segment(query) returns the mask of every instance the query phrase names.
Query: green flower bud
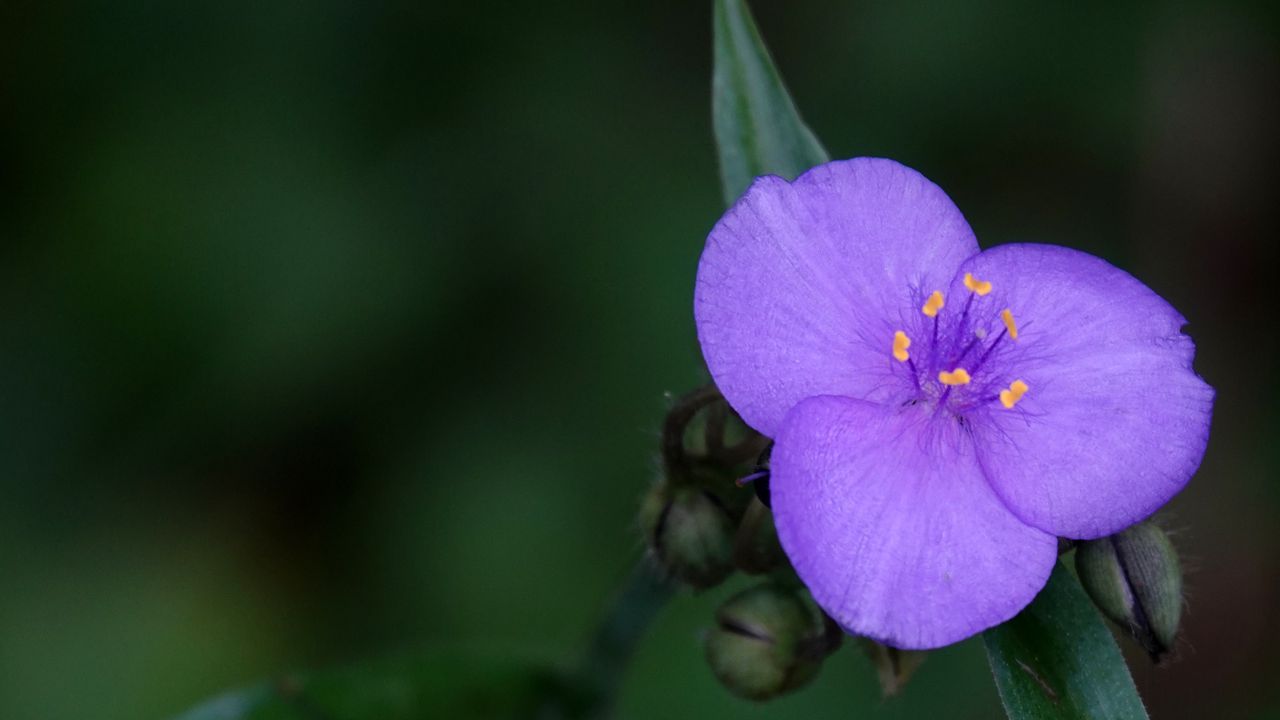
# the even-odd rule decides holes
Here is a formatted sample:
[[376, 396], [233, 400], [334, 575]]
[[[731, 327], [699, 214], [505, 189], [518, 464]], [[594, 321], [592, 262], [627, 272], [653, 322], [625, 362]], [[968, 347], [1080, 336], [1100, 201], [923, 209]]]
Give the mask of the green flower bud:
[[1078, 575], [1083, 586], [1103, 614], [1127, 630], [1157, 662], [1172, 649], [1176, 637], [1183, 603], [1181, 571], [1176, 552], [1164, 531], [1152, 522], [1144, 522], [1110, 537], [1078, 543], [1075, 561]]
[[716, 627], [706, 638], [706, 656], [712, 670], [719, 681], [736, 696], [758, 701], [767, 700], [805, 685], [816, 676], [825, 657], [837, 646], [841, 636], [838, 630], [828, 632], [822, 614], [800, 594], [802, 590], [784, 587], [775, 583], [766, 583], [746, 590], [728, 599], [716, 612]]
[[735, 536], [733, 556], [736, 567], [749, 574], [762, 574], [767, 573], [787, 562], [786, 557], [778, 539], [771, 512], [759, 499], [753, 498], [744, 514]]
[[673, 577], [698, 589], [704, 589], [720, 584], [732, 571], [734, 523], [728, 511], [715, 495], [696, 487], [672, 487], [664, 482], [657, 483], [642, 503], [640, 521], [653, 557], [661, 567]]

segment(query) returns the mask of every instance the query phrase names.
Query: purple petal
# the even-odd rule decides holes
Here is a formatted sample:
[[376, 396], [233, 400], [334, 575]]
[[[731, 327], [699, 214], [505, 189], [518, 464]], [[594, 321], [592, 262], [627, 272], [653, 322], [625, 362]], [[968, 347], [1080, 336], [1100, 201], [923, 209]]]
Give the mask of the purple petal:
[[861, 158], [819, 165], [791, 183], [774, 176], [760, 177], [710, 232], [699, 266], [695, 295], [695, 313], [700, 343], [711, 374], [731, 405], [756, 429], [772, 437], [790, 408], [803, 399], [822, 393], [873, 399], [892, 374], [890, 354], [895, 319], [913, 306], [917, 295], [946, 287], [959, 263], [978, 250], [974, 236], [957, 208], [939, 188], [915, 171], [890, 160]]
[[1195, 345], [1180, 330], [1186, 320], [1158, 295], [1130, 275], [1093, 256], [1065, 248], [1041, 245], [1004, 245], [981, 253], [960, 268], [994, 284], [988, 300], [992, 309], [1009, 307], [1021, 327], [1018, 342], [1009, 344], [990, 370], [1003, 374], [1003, 385], [1020, 378], [1031, 388], [1012, 411], [993, 403], [973, 423], [981, 464], [997, 493], [1022, 520], [1050, 533], [1073, 538], [1092, 538], [1114, 533], [1150, 515], [1184, 487], [1201, 462], [1208, 436], [1214, 391], [1191, 369]]
[[1044, 585], [1056, 559], [1057, 538], [1022, 523], [998, 499], [980, 471], [969, 435], [949, 416], [938, 417], [925, 405], [889, 407], [829, 396], [809, 399], [796, 406], [785, 420], [771, 459], [771, 500], [780, 539], [797, 572], [821, 607], [847, 630], [899, 648], [923, 649], [948, 645], [1009, 619], [1025, 606]]

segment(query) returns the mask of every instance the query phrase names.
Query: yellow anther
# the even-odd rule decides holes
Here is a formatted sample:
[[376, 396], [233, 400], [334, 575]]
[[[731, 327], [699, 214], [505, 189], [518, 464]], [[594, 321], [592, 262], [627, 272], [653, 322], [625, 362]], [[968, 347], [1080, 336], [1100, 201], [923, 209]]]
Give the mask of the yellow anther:
[[929, 297], [922, 309], [923, 314], [929, 317], [936, 317], [939, 311], [944, 305], [944, 295], [939, 291], [934, 291]]
[[1011, 339], [1016, 340], [1018, 336], [1018, 332], [1016, 324], [1010, 309], [1006, 308], [1001, 312], [1001, 317]]
[[911, 341], [903, 331], [899, 330], [894, 333], [892, 353], [894, 358], [901, 362], [905, 362], [910, 358], [907, 349], [910, 347]]
[[982, 281], [977, 279], [970, 273], [966, 273], [964, 277], [964, 283], [966, 288], [980, 296], [984, 296], [991, 292], [993, 284], [989, 281]]
[[967, 385], [971, 380], [969, 373], [963, 368], [957, 368], [952, 372], [943, 371], [939, 372], [938, 376], [940, 381], [944, 384], [950, 386]]
[[1020, 379], [1013, 381], [1009, 388], [1000, 392], [999, 398], [1003, 406], [1007, 409], [1012, 409], [1028, 390], [1028, 385]]

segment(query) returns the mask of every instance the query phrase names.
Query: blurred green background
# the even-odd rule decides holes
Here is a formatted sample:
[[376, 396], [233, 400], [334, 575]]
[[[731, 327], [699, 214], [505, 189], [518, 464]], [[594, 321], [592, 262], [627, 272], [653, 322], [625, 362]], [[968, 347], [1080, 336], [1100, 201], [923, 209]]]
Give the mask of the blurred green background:
[[[220, 690], [290, 670], [443, 647], [506, 657], [571, 659], [641, 548], [631, 517], [649, 479], [665, 391], [684, 391], [704, 380], [691, 317], [692, 279], [704, 236], [722, 209], [709, 115], [710, 3], [669, 0], [649, 3], [273, 2], [13, 2], [0, 5], [0, 718], [165, 718]], [[1166, 513], [1188, 566], [1189, 608], [1179, 660], [1161, 669], [1132, 654], [1134, 673], [1154, 718], [1279, 717], [1280, 465], [1275, 318], [1280, 36], [1272, 3], [1045, 3], [969, 0], [931, 5], [757, 0], [756, 16], [803, 114], [834, 156], [888, 155], [920, 170], [951, 193], [986, 246], [1020, 239], [1059, 243], [1099, 254], [1136, 274], [1181, 309], [1199, 346], [1197, 368], [1219, 391], [1212, 441], [1201, 473]], [[642, 646], [619, 701], [622, 718], [996, 718], [1000, 712], [981, 647], [973, 641], [932, 655], [900, 699], [880, 701], [868, 663], [852, 650], [839, 653], [812, 688], [768, 706], [752, 706], [721, 691], [703, 664], [698, 637], [728, 587], [673, 603]]]

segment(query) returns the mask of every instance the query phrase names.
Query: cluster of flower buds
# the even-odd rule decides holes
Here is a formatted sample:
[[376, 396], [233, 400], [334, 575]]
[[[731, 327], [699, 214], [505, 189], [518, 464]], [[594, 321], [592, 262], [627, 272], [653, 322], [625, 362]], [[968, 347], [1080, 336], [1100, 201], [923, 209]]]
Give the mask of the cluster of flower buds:
[[766, 572], [784, 560], [768, 510], [746, 489], [738, 484], [769, 441], [744, 425], [713, 386], [705, 386], [676, 400], [665, 421], [662, 440], [662, 474], [641, 503], [640, 522], [652, 558], [665, 574], [696, 589], [706, 589], [720, 584], [738, 567], [753, 573]]
[[642, 500], [639, 521], [652, 560], [663, 574], [699, 591], [719, 585], [736, 571], [765, 578], [761, 583], [729, 598], [717, 610], [714, 627], [706, 637], [706, 657], [714, 675], [731, 693], [753, 700], [766, 700], [801, 687], [815, 677], [826, 657], [839, 647], [844, 633], [813, 603], [806, 589], [798, 582], [780, 544], [769, 505], [768, 481], [769, 441], [743, 423], [713, 386], [706, 386], [677, 399], [666, 417], [662, 437], [662, 474]]
[[1174, 646], [1184, 601], [1181, 570], [1176, 552], [1166, 533], [1151, 520], [1133, 526], [1115, 535], [1081, 543], [1076, 546], [1075, 565], [1081, 583], [1101, 612], [1126, 631], [1158, 662], [1170, 653]]

